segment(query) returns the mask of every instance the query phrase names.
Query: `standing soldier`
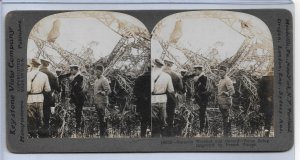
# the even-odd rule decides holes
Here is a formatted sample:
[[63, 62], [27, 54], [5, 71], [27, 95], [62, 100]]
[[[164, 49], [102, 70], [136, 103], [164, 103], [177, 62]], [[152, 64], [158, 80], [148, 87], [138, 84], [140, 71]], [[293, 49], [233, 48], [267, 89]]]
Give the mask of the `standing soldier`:
[[150, 95], [151, 89], [151, 82], [150, 84], [151, 78], [150, 67], [148, 67], [148, 70], [143, 74], [136, 79], [134, 89], [134, 93], [137, 99], [136, 105], [137, 107], [137, 112], [140, 113], [141, 117], [141, 137], [145, 137], [146, 133], [147, 127], [151, 127], [151, 93]]
[[49, 93], [51, 90], [49, 82], [47, 75], [39, 71], [38, 67], [39, 67], [41, 63], [37, 59], [33, 58], [31, 62], [31, 70], [27, 75], [27, 92], [28, 96], [27, 103], [27, 111], [28, 129], [29, 137], [32, 138], [36, 138], [39, 136], [39, 132], [41, 128], [43, 125], [43, 109], [44, 97], [43, 92]]
[[271, 126], [272, 122], [274, 109], [273, 106], [273, 91], [274, 77], [274, 73], [275, 72], [271, 71], [266, 74], [268, 75], [263, 76], [259, 82], [258, 94], [260, 99], [260, 105], [263, 113], [265, 117], [263, 118], [265, 118], [264, 134], [265, 137], [269, 137], [270, 133]]
[[61, 92], [60, 93], [60, 100], [61, 104], [63, 107], [63, 108], [67, 109], [68, 104], [68, 100], [70, 89], [70, 81], [69, 77], [66, 77], [65, 72], [66, 72], [66, 68], [64, 66], [64, 70], [58, 69], [56, 72], [58, 77], [59, 87]]
[[97, 70], [96, 73], [97, 79], [95, 80], [94, 87], [94, 98], [96, 106], [96, 110], [98, 115], [99, 124], [100, 132], [100, 137], [104, 137], [105, 136], [106, 128], [107, 127], [104, 119], [105, 117], [105, 109], [107, 108], [109, 101], [108, 96], [111, 92], [111, 88], [110, 87], [109, 82], [106, 77], [102, 75], [103, 71], [103, 67], [101, 66], [97, 66], [96, 69]]
[[220, 111], [222, 115], [223, 121], [223, 132], [225, 137], [231, 136], [231, 125], [230, 114], [232, 102], [232, 97], [231, 97], [235, 92], [232, 80], [226, 75], [227, 69], [228, 68], [224, 66], [220, 66], [219, 69], [220, 80], [218, 86], [217, 99]]
[[195, 101], [199, 107], [199, 113], [200, 129], [200, 133], [201, 135], [204, 131], [205, 125], [206, 109], [207, 109], [209, 95], [207, 89], [207, 78], [202, 70], [202, 66], [198, 65], [195, 65], [194, 68], [196, 77], [194, 79], [195, 83], [194, 84], [194, 93]]
[[174, 121], [175, 109], [177, 105], [176, 93], [183, 93], [183, 86], [181, 78], [173, 71], [172, 71], [171, 67], [173, 66], [174, 62], [167, 58], [163, 60], [165, 65], [162, 71], [170, 75], [174, 89], [174, 93], [168, 93], [167, 96], [167, 107], [166, 109], [167, 113], [167, 117], [166, 122], [167, 120], [167, 125], [166, 136], [173, 136], [173, 129]]
[[166, 73], [162, 71], [162, 68], [163, 64], [160, 59], [155, 59], [153, 63], [155, 65], [151, 73], [151, 94], [152, 92], [151, 100], [152, 112], [151, 110], [152, 118], [152, 137], [160, 137], [166, 126], [166, 119], [167, 115], [166, 111], [167, 97], [167, 93], [170, 94], [174, 94], [174, 90], [172, 80], [170, 76]]
[[49, 123], [50, 119], [51, 107], [54, 107], [55, 105], [54, 95], [53, 95], [55, 91], [60, 92], [59, 84], [58, 83], [58, 79], [55, 74], [50, 71], [49, 72], [48, 66], [49, 68], [50, 61], [45, 59], [41, 59], [41, 62], [40, 71], [44, 73], [48, 76], [49, 82], [51, 88], [51, 92], [42, 93], [44, 94], [43, 112], [44, 116], [43, 122], [44, 120], [44, 129], [43, 127], [44, 132], [45, 132], [43, 136], [48, 137], [49, 135]]
[[81, 122], [83, 105], [85, 100], [83, 92], [83, 78], [84, 78], [81, 74], [79, 70], [79, 66], [77, 65], [70, 65], [70, 74], [66, 74], [69, 76], [70, 76], [70, 103], [75, 105], [75, 110], [76, 128], [76, 132], [79, 132], [81, 127]]
[[193, 77], [195, 76], [194, 73], [188, 73], [190, 72], [186, 70], [182, 70], [184, 71], [181, 71], [182, 78], [183, 88], [185, 92], [185, 99], [186, 103], [190, 104], [190, 103], [192, 99], [192, 91]]

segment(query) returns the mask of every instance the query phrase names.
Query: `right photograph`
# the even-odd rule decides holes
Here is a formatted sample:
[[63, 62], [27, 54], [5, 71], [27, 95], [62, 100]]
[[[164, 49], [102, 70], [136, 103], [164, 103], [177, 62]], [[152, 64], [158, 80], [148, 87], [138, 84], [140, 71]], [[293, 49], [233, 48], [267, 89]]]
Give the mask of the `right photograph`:
[[268, 27], [263, 21], [254, 16], [240, 12], [222, 11], [190, 11], [171, 15], [161, 20], [152, 31], [151, 50], [152, 65], [151, 70], [151, 93], [152, 137], [274, 137], [273, 115], [274, 111], [273, 99], [274, 65], [274, 56], [272, 36]]

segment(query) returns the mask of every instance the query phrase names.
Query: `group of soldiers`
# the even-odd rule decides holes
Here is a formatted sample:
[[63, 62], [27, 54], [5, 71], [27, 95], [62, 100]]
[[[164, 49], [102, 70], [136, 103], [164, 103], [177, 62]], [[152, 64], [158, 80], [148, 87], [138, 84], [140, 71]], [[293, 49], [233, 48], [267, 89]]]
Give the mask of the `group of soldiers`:
[[[235, 90], [233, 81], [227, 76], [228, 68], [223, 65], [218, 66], [216, 74], [217, 73], [218, 78], [214, 79], [214, 83], [216, 90], [210, 90], [208, 86], [208, 78], [205, 74], [201, 65], [193, 65], [193, 71], [181, 70], [179, 75], [171, 69], [174, 63], [171, 59], [165, 58], [163, 62], [159, 59], [154, 59], [151, 74], [151, 104], [152, 108], [151, 112], [152, 116], [152, 137], [169, 137], [176, 136], [174, 132], [174, 117], [175, 109], [178, 105], [180, 95], [184, 98], [187, 105], [191, 105], [192, 100], [198, 106], [199, 128], [199, 134], [201, 135], [205, 134], [206, 114], [209, 101], [209, 97], [213, 94], [215, 95], [216, 104], [222, 116], [223, 132], [223, 137], [228, 137], [232, 136], [231, 128], [232, 118], [232, 101]], [[268, 137], [270, 133], [273, 115], [273, 82], [274, 74], [272, 71], [261, 78], [258, 82], [259, 101], [264, 117], [264, 136]], [[192, 83], [193, 87], [189, 84]]]
[[[86, 87], [84, 83], [86, 77], [80, 70], [79, 65], [70, 65], [69, 70], [65, 69], [63, 70], [57, 69], [55, 74], [49, 70], [50, 61], [46, 59], [41, 59], [33, 58], [27, 66], [27, 109], [28, 131], [29, 138], [39, 138], [50, 137], [49, 126], [51, 112], [54, 112], [56, 102], [55, 97], [59, 98], [62, 105], [71, 105], [75, 106], [76, 133], [82, 133], [82, 112], [83, 106], [86, 100]], [[108, 104], [108, 96], [111, 92], [111, 90], [108, 79], [102, 75], [103, 71], [103, 66], [96, 66], [96, 69], [92, 71], [95, 76], [93, 84], [93, 101], [97, 112], [101, 137], [105, 136], [106, 130], [106, 125], [104, 121], [105, 109]]]
[[[200, 134], [204, 133], [205, 123], [206, 111], [208, 104], [210, 93], [207, 87], [208, 79], [204, 73], [202, 65], [194, 65], [194, 70], [192, 74], [186, 72], [186, 70], [182, 70], [180, 75], [175, 72], [171, 69], [174, 63], [171, 59], [164, 59], [164, 63], [159, 59], [155, 59], [153, 62], [154, 65], [152, 71], [152, 85], [151, 92], [152, 96], [151, 100], [152, 108], [152, 133], [153, 137], [168, 136], [166, 137], [174, 136], [174, 121], [175, 109], [178, 104], [177, 95], [185, 95], [187, 99], [193, 98], [195, 102], [199, 108], [198, 112], [199, 118]], [[221, 112], [223, 118], [223, 122], [224, 136], [230, 136], [230, 126], [229, 111], [232, 104], [232, 96], [235, 92], [232, 81], [226, 74], [227, 68], [224, 66], [219, 66], [219, 74], [221, 78], [217, 87], [218, 91], [217, 96], [219, 108]], [[187, 87], [187, 79], [193, 79], [194, 87], [194, 97], [191, 97], [191, 91]]]
[[[209, 98], [213, 93], [216, 97], [217, 105], [222, 116], [223, 130], [223, 134], [226, 138], [231, 136], [231, 121], [230, 114], [232, 103], [232, 97], [235, 92], [233, 81], [227, 75], [227, 67], [222, 65], [218, 67], [218, 78], [215, 83], [216, 87], [216, 91], [212, 91], [208, 89], [208, 78], [205, 74], [201, 65], [197, 65], [193, 66], [193, 71], [181, 70], [179, 74], [172, 69], [174, 62], [167, 58], [163, 60], [158, 59], [154, 59], [151, 64], [143, 74], [136, 78], [133, 93], [136, 98], [136, 109], [140, 116], [140, 123], [141, 137], [147, 137], [147, 130], [151, 130], [151, 137], [176, 137], [174, 123], [175, 110], [179, 103], [178, 95], [184, 97], [186, 102], [194, 102], [199, 108], [197, 112], [199, 119], [199, 135], [205, 133], [206, 111], [210, 100]], [[81, 69], [78, 65], [69, 65], [67, 68], [57, 69], [55, 74], [49, 70], [50, 61], [46, 59], [41, 59], [33, 58], [27, 66], [27, 106], [28, 128], [28, 134], [30, 138], [36, 138], [51, 137], [49, 130], [50, 115], [54, 110], [57, 96], [62, 106], [74, 106], [75, 110], [76, 132], [78, 134], [82, 133], [82, 110], [87, 101], [91, 101], [96, 110], [98, 118], [100, 137], [104, 137], [107, 133], [107, 125], [105, 121], [105, 111], [109, 104], [109, 96], [111, 92], [111, 88], [109, 80], [102, 74], [104, 69], [101, 65], [96, 66], [93, 68], [85, 67]], [[273, 115], [273, 72], [261, 78], [258, 88], [260, 101], [265, 117], [265, 135], [269, 137]], [[188, 84], [193, 83], [192, 89]], [[87, 79], [89, 86], [85, 85]], [[92, 91], [87, 92], [87, 88]]]

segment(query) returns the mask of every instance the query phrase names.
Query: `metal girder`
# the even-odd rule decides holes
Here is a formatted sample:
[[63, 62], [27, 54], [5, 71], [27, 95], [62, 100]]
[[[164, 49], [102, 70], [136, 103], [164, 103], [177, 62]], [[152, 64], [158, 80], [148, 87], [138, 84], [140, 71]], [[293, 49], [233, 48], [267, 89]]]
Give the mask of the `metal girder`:
[[132, 86], [134, 85], [131, 83], [119, 74], [115, 76], [115, 78], [119, 83], [122, 88], [128, 93], [132, 93], [133, 89]]
[[[84, 65], [83, 61], [84, 62], [83, 58], [79, 57], [79, 56], [72, 53], [60, 47], [58, 44], [54, 43], [50, 43], [44, 40], [38, 38], [31, 35], [29, 38], [38, 43], [40, 43], [44, 45], [44, 47], [46, 46], [54, 50], [69, 64], [77, 64]], [[52, 61], [54, 60], [50, 59], [48, 59]]]
[[254, 83], [253, 85], [253, 83], [246, 75], [242, 74], [241, 79], [244, 85], [252, 94], [255, 98], [258, 98], [257, 88], [256, 87]]

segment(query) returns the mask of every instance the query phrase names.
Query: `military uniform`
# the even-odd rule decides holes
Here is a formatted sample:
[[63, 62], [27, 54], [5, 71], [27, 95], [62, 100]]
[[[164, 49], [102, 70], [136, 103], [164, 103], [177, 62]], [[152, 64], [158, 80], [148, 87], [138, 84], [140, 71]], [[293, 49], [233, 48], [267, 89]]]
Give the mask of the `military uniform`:
[[175, 109], [177, 105], [177, 100], [175, 96], [176, 93], [180, 93], [180, 94], [184, 92], [183, 87], [182, 79], [176, 73], [171, 70], [171, 68], [166, 66], [163, 70], [163, 72], [168, 73], [166, 74], [170, 75], [174, 89], [175, 92], [173, 93], [168, 93], [167, 96], [167, 106], [166, 110], [167, 114], [167, 120], [166, 118], [167, 123], [166, 136], [172, 136], [174, 135], [173, 131], [174, 123]]
[[69, 106], [68, 99], [70, 96], [70, 81], [69, 77], [67, 77], [64, 75], [59, 75], [58, 77], [60, 92], [61, 90], [60, 95], [60, 99], [61, 105], [66, 109], [70, 109], [68, 108]]
[[[27, 75], [27, 91], [28, 95], [27, 100], [27, 112], [28, 130], [29, 138], [36, 138], [40, 136], [41, 131], [43, 124], [43, 109], [44, 97], [43, 92], [50, 92], [51, 90], [49, 82], [47, 75], [39, 71], [37, 67], [32, 67], [32, 69]], [[34, 65], [40, 65], [40, 64], [37, 59], [33, 59], [31, 63], [37, 63]]]
[[265, 131], [265, 135], [263, 136], [269, 137], [271, 127], [273, 118], [274, 107], [273, 106], [273, 93], [274, 75], [269, 75], [263, 76], [259, 82], [258, 94], [259, 94], [260, 101], [260, 105], [265, 118], [264, 121], [265, 125], [264, 127]]
[[[223, 124], [224, 136], [226, 137], [231, 136], [231, 123], [230, 114], [232, 103], [232, 96], [235, 92], [232, 80], [227, 76], [224, 76], [219, 82], [218, 87], [217, 85], [218, 90], [217, 99], [220, 111], [222, 115], [223, 120]], [[227, 93], [229, 94], [226, 94]]]
[[[70, 94], [70, 104], [74, 104], [75, 106], [75, 112], [76, 126], [76, 130], [79, 130], [81, 126], [82, 110], [85, 99], [83, 91], [83, 78], [84, 78], [79, 71], [74, 75], [71, 75], [71, 73], [66, 74], [58, 76], [62, 79], [69, 78]], [[76, 66], [74, 67], [78, 68], [75, 64], [74, 66], [70, 66], [70, 68]]]
[[155, 59], [154, 64], [157, 66], [152, 70], [151, 75], [151, 103], [152, 131], [152, 137], [158, 137], [162, 136], [163, 131], [164, 131], [167, 124], [166, 120], [167, 114], [166, 110], [167, 98], [167, 93], [169, 94], [173, 94], [174, 90], [172, 80], [170, 76], [166, 73], [161, 70], [162, 65], [163, 66], [162, 62], [158, 59]]
[[[49, 123], [51, 111], [51, 107], [54, 107], [55, 105], [55, 100], [53, 97], [54, 91], [56, 91], [60, 92], [59, 84], [58, 83], [58, 79], [55, 75], [54, 73], [50, 72], [48, 68], [43, 66], [41, 66], [40, 69], [40, 71], [44, 73], [48, 76], [49, 82], [51, 88], [51, 92], [43, 92], [44, 96], [43, 111], [44, 117], [43, 122], [44, 120], [44, 126], [46, 130], [50, 129], [49, 128]], [[46, 131], [45, 136], [48, 136], [48, 131]]]
[[147, 127], [151, 127], [151, 94], [150, 96], [151, 88], [151, 82], [150, 84], [151, 79], [151, 75], [149, 71], [147, 71], [142, 75], [137, 78], [135, 82], [134, 93], [137, 99], [136, 104], [137, 108], [137, 112], [140, 113], [141, 117], [141, 137], [145, 137], [146, 133]]
[[84, 77], [78, 72], [77, 74], [70, 78], [71, 79], [70, 84], [70, 89], [71, 87], [70, 94], [70, 103], [72, 103], [76, 106], [75, 111], [76, 125], [76, 129], [79, 129], [81, 126], [82, 111], [84, 102], [85, 100], [82, 88], [83, 79]]
[[200, 128], [200, 132], [201, 134], [204, 130], [205, 124], [206, 111], [208, 103], [209, 94], [207, 90], [207, 77], [203, 74], [201, 74], [198, 78], [197, 76], [195, 83], [194, 82], [195, 91], [194, 93], [195, 101], [199, 107], [199, 114]]
[[102, 74], [100, 77], [95, 80], [94, 87], [94, 99], [98, 116], [100, 132], [100, 136], [104, 136], [106, 131], [105, 115], [105, 109], [107, 108], [109, 101], [108, 96], [111, 92], [111, 89], [108, 80]]

